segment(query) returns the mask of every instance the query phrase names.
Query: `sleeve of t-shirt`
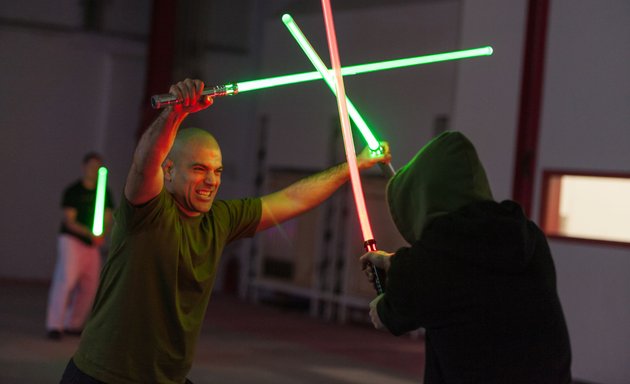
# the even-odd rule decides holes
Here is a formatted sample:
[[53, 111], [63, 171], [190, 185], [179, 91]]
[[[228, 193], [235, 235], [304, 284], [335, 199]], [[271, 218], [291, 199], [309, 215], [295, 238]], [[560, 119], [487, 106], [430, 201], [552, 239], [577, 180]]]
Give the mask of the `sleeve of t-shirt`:
[[146, 226], [158, 221], [160, 215], [164, 210], [165, 206], [169, 203], [168, 198], [168, 192], [164, 188], [156, 197], [141, 205], [134, 205], [126, 199], [123, 192], [121, 199], [121, 204], [114, 212], [114, 216], [116, 224], [119, 228], [124, 228], [128, 233], [132, 233], [137, 230], [140, 230]]
[[78, 203], [76, 198], [76, 194], [72, 193], [72, 188], [70, 187], [65, 189], [62, 195], [61, 207], [64, 208], [76, 208], [78, 207]]
[[212, 210], [224, 210], [228, 221], [230, 230], [227, 239], [228, 242], [247, 237], [251, 237], [255, 234], [262, 215], [262, 204], [260, 198], [246, 198], [242, 199], [220, 201], [216, 201], [213, 206]]

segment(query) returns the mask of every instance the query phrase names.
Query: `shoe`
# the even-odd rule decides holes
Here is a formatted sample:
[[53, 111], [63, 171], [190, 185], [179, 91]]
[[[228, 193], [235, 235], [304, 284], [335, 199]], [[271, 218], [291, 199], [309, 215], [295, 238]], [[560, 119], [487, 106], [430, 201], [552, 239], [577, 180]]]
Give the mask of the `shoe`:
[[49, 330], [47, 333], [47, 338], [53, 340], [60, 340], [62, 336], [62, 334], [60, 331], [56, 330]]
[[82, 330], [80, 329], [65, 329], [63, 333], [70, 336], [80, 336], [82, 332]]

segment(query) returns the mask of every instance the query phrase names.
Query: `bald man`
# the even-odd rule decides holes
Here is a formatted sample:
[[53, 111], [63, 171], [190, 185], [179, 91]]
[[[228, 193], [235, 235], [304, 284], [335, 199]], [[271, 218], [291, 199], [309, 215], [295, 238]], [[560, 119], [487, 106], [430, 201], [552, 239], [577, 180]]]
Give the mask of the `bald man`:
[[[187, 115], [209, 108], [212, 98], [202, 96], [204, 84], [199, 80], [187, 79], [171, 86], [170, 93], [182, 100], [182, 104], [166, 108], [144, 133], [138, 144], [125, 186], [123, 202], [116, 212], [109, 257], [103, 270], [99, 288], [91, 316], [84, 330], [79, 348], [66, 368], [61, 383], [191, 383], [187, 378], [223, 248], [229, 242], [246, 237], [303, 213], [324, 201], [349, 179], [348, 165], [344, 163], [301, 180], [279, 191], [262, 197], [233, 200], [215, 200], [223, 170], [221, 150], [215, 138], [204, 130], [193, 128], [178, 130]], [[374, 157], [365, 149], [357, 158], [359, 169], [366, 169], [380, 162], [390, 162], [388, 143], [383, 143], [385, 153]]]

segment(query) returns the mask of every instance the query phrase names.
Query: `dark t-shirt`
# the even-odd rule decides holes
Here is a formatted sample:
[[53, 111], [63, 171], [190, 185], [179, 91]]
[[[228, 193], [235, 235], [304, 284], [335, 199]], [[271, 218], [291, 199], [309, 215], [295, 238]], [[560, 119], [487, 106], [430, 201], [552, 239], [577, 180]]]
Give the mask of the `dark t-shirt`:
[[[77, 210], [77, 214], [76, 221], [81, 224], [89, 228], [92, 228], [94, 218], [96, 194], [96, 189], [91, 190], [84, 187], [80, 179], [66, 188], [63, 193], [61, 204], [62, 208], [73, 208]], [[77, 238], [86, 244], [91, 245], [91, 239], [82, 235], [72, 232], [62, 221], [60, 233], [68, 234]], [[113, 209], [114, 205], [110, 190], [106, 188], [105, 205], [106, 208]]]
[[103, 269], [99, 288], [91, 316], [83, 332], [79, 348], [73, 358], [77, 366], [86, 373], [102, 381], [113, 383], [183, 383], [192, 363], [196, 344], [214, 282], [221, 253], [226, 244], [240, 238], [253, 236], [261, 216], [261, 201], [257, 198], [214, 202], [210, 212], [192, 218], [181, 215], [172, 196], [164, 190], [155, 198], [143, 206], [133, 206], [123, 197], [121, 205], [116, 211], [109, 256]]

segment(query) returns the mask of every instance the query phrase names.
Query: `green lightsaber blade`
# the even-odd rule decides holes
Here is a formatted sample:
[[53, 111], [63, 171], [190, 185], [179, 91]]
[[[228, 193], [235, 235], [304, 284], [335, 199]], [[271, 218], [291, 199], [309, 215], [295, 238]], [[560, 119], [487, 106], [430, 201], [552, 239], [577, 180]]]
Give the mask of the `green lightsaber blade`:
[[107, 178], [108, 171], [106, 167], [100, 167], [98, 171], [98, 175], [96, 192], [96, 196], [94, 217], [92, 231], [95, 236], [99, 236], [103, 234], [104, 215], [105, 207], [105, 194], [106, 190]]
[[[351, 66], [341, 68], [342, 76], [349, 76], [383, 70], [387, 70], [425, 64], [485, 56], [492, 55], [493, 51], [492, 47], [488, 46], [483, 47], [449, 52], [405, 58], [362, 64]], [[278, 76], [223, 85], [208, 87], [203, 91], [203, 96], [210, 96], [212, 97], [230, 95], [256, 90], [322, 79], [322, 75], [317, 71]], [[172, 94], [160, 94], [151, 96], [151, 103], [154, 109], [161, 108], [171, 105], [181, 103]]]
[[[286, 14], [281, 18], [283, 22], [300, 47], [323, 78], [335, 96], [337, 96], [337, 90], [334, 81], [334, 75], [328, 69], [322, 60], [313, 48], [293, 19], [290, 15]], [[348, 113], [366, 141], [369, 148], [373, 151], [378, 151], [380, 147], [379, 141], [375, 138], [367, 124], [347, 95], [346, 98]]]
[[[344, 67], [340, 70], [343, 76], [349, 76], [377, 71], [394, 69], [412, 66], [469, 58], [492, 55], [493, 49], [489, 46], [477, 48], [450, 52], [398, 59], [356, 65]], [[298, 83], [322, 79], [321, 73], [316, 71], [273, 77], [264, 79], [247, 81], [238, 83], [238, 92], [240, 93], [258, 89], [279, 86]]]

